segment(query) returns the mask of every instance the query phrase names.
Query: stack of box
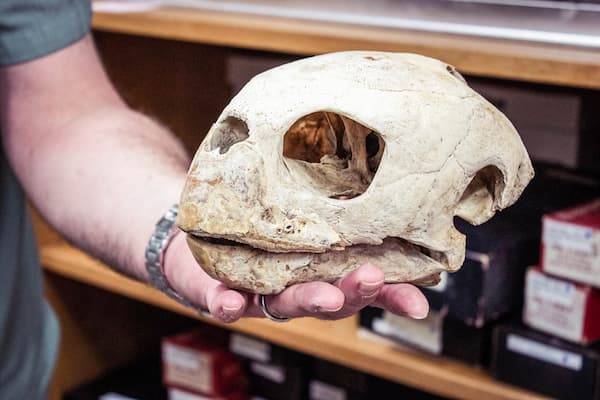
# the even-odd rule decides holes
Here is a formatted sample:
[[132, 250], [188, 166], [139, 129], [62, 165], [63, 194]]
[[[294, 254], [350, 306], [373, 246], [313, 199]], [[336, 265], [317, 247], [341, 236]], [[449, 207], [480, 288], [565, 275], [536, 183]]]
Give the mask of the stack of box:
[[467, 238], [465, 262], [459, 271], [444, 275], [440, 284], [435, 287], [422, 289], [431, 305], [431, 312], [427, 319], [419, 321], [392, 315], [380, 309], [367, 309], [361, 312], [361, 334], [382, 336], [408, 346], [436, 354], [446, 355], [473, 364], [487, 366], [490, 358], [493, 327], [509, 320], [518, 320], [523, 304], [524, 277], [527, 266], [538, 264], [541, 232], [541, 219], [544, 214], [596, 197], [600, 189], [597, 180], [554, 166], [536, 165], [536, 176], [515, 205], [499, 213], [483, 225], [474, 228], [460, 219], [454, 224]]
[[382, 399], [399, 399], [403, 398], [415, 400], [441, 400], [441, 397], [393, 382], [372, 376], [356, 370], [320, 359], [314, 360], [312, 373], [308, 382], [308, 400], [359, 400]]
[[540, 266], [527, 269], [523, 321], [530, 329], [514, 325], [501, 327], [496, 331], [493, 370], [498, 379], [560, 398], [584, 399], [600, 399], [600, 346], [592, 344], [600, 339], [600, 199], [574, 207], [549, 214], [543, 217], [543, 227]]
[[457, 228], [467, 235], [467, 248], [465, 261], [459, 272], [442, 275], [442, 281], [435, 287], [422, 289], [430, 304], [430, 315], [424, 320], [415, 320], [394, 315], [379, 309], [367, 309], [361, 312], [361, 326], [372, 332], [431, 353], [447, 355], [475, 365], [486, 365], [489, 359], [492, 327], [495, 322], [509, 317], [520, 308], [522, 296], [522, 285], [525, 268], [537, 259], [537, 242], [539, 236], [535, 228], [527, 229], [521, 228], [519, 219], [506, 214], [498, 216], [488, 223], [476, 228], [461, 221], [456, 222]]
[[311, 368], [311, 358], [303, 354], [278, 346], [257, 338], [235, 332], [230, 334], [229, 350], [234, 354], [243, 359], [244, 370], [249, 382], [248, 392], [255, 398], [267, 400], [300, 400], [306, 398], [306, 387], [307, 373]]
[[242, 400], [246, 398], [245, 389], [246, 381], [241, 362], [227, 349], [228, 337], [228, 332], [209, 326], [203, 326], [191, 331], [164, 338], [161, 343], [162, 357], [163, 384], [167, 387], [169, 400]]

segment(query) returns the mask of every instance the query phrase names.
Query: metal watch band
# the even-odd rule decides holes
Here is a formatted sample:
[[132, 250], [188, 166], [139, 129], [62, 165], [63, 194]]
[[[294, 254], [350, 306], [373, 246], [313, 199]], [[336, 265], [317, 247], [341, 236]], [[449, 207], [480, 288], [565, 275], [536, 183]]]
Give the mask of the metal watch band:
[[192, 308], [192, 304], [176, 292], [169, 284], [163, 271], [164, 253], [178, 229], [175, 224], [178, 213], [178, 204], [173, 205], [157, 223], [154, 232], [150, 238], [145, 253], [145, 264], [149, 275], [150, 281], [153, 286], [181, 304]]

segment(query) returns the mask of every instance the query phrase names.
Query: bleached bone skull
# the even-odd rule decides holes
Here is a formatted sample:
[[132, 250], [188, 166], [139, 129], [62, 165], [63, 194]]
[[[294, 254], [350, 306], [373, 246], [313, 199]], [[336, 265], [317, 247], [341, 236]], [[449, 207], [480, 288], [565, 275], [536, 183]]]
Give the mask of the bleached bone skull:
[[479, 225], [516, 200], [533, 175], [531, 163], [517, 132], [505, 116], [472, 89], [452, 67], [440, 61], [413, 54], [374, 52], [341, 52], [312, 57], [281, 66], [255, 76], [226, 107], [195, 154], [181, 199], [178, 224], [188, 235], [188, 242], [198, 262], [210, 275], [235, 288], [271, 295], [294, 283], [317, 280], [334, 281], [363, 264], [371, 262], [384, 270], [386, 282], [437, 283], [441, 271], [456, 271], [464, 262], [465, 238], [453, 225], [454, 215]]

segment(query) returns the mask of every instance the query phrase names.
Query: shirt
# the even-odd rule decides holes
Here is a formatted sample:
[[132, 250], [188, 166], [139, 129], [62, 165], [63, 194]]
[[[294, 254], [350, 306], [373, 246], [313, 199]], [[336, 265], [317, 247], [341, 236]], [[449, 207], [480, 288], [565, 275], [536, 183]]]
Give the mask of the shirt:
[[[59, 329], [57, 318], [43, 297], [42, 277], [33, 230], [27, 212], [24, 195], [1, 147], [0, 152], [0, 400], [44, 399], [58, 349]], [[0, 66], [12, 65], [32, 60], [63, 48], [83, 37], [89, 31], [91, 16], [90, 4], [86, 1], [68, 0], [0, 0]]]

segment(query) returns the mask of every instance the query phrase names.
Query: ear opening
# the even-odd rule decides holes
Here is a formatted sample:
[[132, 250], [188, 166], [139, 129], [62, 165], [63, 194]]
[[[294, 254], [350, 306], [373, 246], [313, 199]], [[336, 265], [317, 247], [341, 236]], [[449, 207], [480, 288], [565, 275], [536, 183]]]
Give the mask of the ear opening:
[[322, 194], [334, 199], [345, 200], [356, 197], [365, 192], [375, 176], [380, 164], [385, 147], [385, 142], [380, 134], [345, 116], [325, 111], [319, 111], [306, 115], [295, 122], [285, 134], [283, 150], [284, 160], [289, 170], [306, 185], [310, 185]]
[[496, 210], [496, 200], [504, 188], [504, 178], [502, 173], [496, 166], [490, 165], [479, 170], [464, 191], [455, 211], [455, 215], [475, 225], [479, 225], [492, 217]]

